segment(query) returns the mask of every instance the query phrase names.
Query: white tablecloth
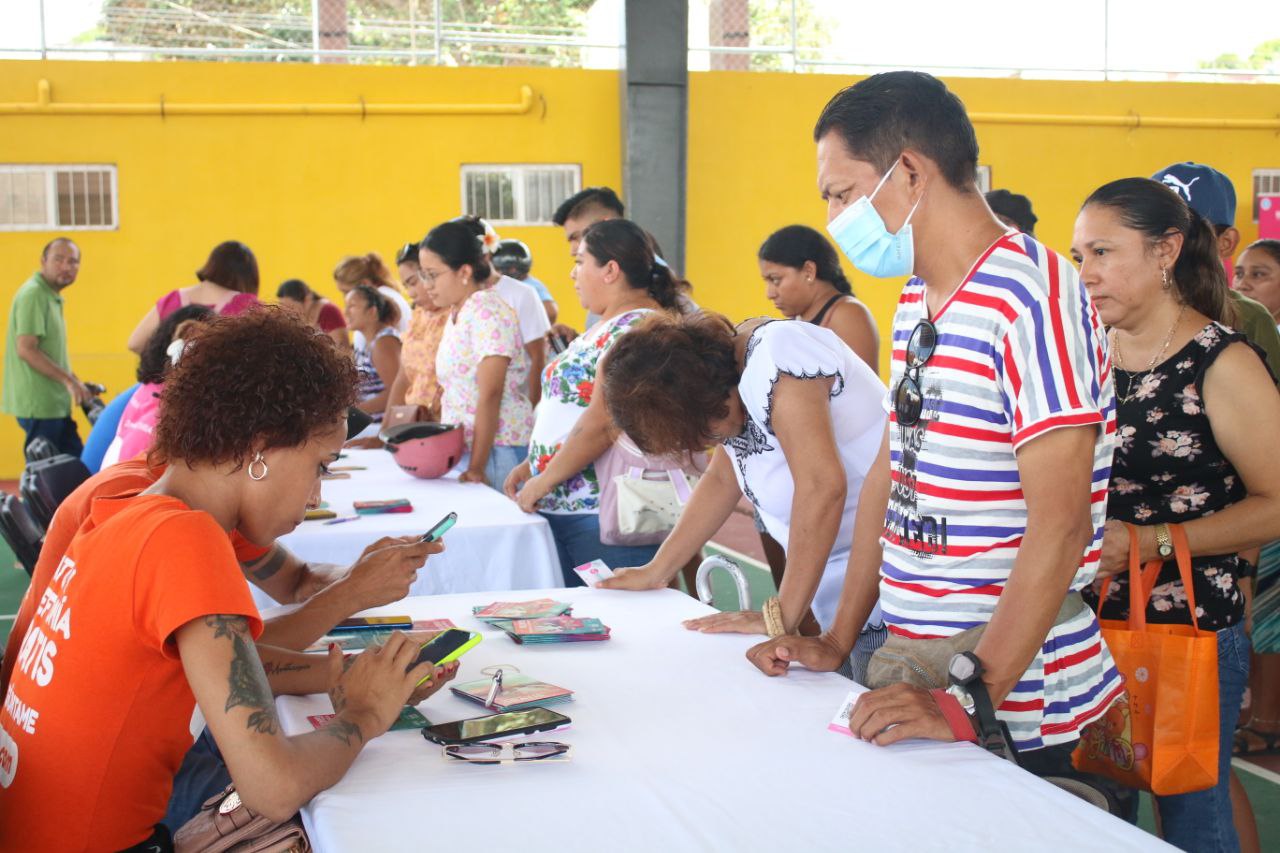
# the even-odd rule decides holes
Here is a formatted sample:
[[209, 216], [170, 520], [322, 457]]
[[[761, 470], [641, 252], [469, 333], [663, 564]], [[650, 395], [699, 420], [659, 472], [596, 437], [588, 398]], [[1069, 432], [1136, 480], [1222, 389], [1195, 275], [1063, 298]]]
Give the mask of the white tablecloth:
[[[574, 719], [571, 729], [542, 737], [573, 744], [571, 763], [474, 767], [445, 757], [416, 730], [392, 732], [368, 744], [341, 783], [314, 798], [301, 814], [317, 851], [500, 850], [571, 851], [707, 851], [990, 850], [1025, 851], [1170, 849], [1154, 838], [970, 745], [916, 741], [885, 749], [826, 730], [853, 683], [839, 676], [796, 669], [784, 678], [766, 679], [742, 655], [759, 638], [689, 633], [678, 623], [710, 609], [673, 590], [639, 593], [576, 589], [547, 591], [545, 595], [575, 602], [575, 615], [601, 617], [614, 631], [610, 642], [521, 647], [496, 630], [463, 659], [459, 680], [479, 678], [482, 666], [511, 663], [530, 676], [576, 691], [575, 700], [554, 707]], [[381, 611], [410, 612], [415, 618], [446, 617], [471, 630], [487, 628], [469, 615], [472, 605], [542, 596], [489, 593], [411, 599]], [[327, 697], [282, 697], [278, 703], [287, 734], [310, 731], [305, 715], [329, 712]], [[434, 723], [480, 715], [485, 709], [444, 692], [418, 706]]]
[[[309, 520], [280, 540], [290, 551], [307, 561], [347, 565], [355, 561], [367, 545], [383, 536], [401, 536], [425, 533], [450, 511], [458, 513], [458, 524], [444, 536], [446, 551], [430, 558], [412, 588], [411, 595], [428, 595], [498, 589], [528, 589], [560, 586], [563, 582], [550, 528], [541, 515], [527, 515], [501, 493], [482, 485], [458, 483], [455, 475], [437, 480], [419, 480], [401, 471], [390, 454], [382, 450], [346, 450], [347, 457], [335, 463], [335, 467], [362, 466], [367, 470], [351, 472], [351, 478], [323, 482], [322, 498], [340, 517], [354, 515], [353, 501], [409, 498], [414, 512], [364, 516], [354, 521], [331, 525]], [[260, 606], [275, 604], [254, 587]]]

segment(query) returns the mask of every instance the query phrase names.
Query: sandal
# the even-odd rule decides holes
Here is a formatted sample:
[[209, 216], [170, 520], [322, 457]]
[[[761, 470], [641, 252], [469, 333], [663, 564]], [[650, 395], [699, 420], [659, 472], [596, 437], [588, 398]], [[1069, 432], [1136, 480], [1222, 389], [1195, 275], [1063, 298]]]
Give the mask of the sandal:
[[1280, 731], [1267, 731], [1246, 725], [1238, 727], [1233, 737], [1233, 745], [1232, 754], [1239, 757], [1280, 753]]

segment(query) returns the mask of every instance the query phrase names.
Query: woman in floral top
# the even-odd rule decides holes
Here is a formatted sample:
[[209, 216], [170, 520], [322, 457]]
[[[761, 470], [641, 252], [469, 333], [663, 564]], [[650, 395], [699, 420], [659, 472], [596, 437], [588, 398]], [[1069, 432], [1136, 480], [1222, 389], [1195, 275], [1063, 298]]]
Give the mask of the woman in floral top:
[[[527, 461], [513, 470], [503, 488], [527, 513], [538, 509], [550, 523], [567, 585], [582, 585], [572, 568], [599, 558], [611, 566], [646, 565], [658, 546], [610, 546], [600, 543], [600, 488], [594, 463], [618, 437], [595, 383], [599, 362], [615, 341], [649, 312], [658, 309], [676, 310], [679, 285], [668, 267], [657, 261], [644, 231], [629, 220], [609, 220], [590, 227], [579, 246], [572, 278], [583, 306], [603, 318], [548, 364], [542, 373], [542, 394]], [[575, 440], [561, 452], [571, 434]]]
[[[1162, 525], [1181, 524], [1190, 545], [1197, 625], [1217, 632], [1220, 716], [1219, 781], [1212, 789], [1156, 799], [1166, 840], [1185, 850], [1235, 850], [1239, 845], [1229, 789], [1232, 736], [1248, 675], [1249, 639], [1244, 628], [1245, 601], [1238, 584], [1247, 571], [1238, 554], [1280, 536], [1280, 457], [1257, 434], [1280, 423], [1280, 398], [1263, 360], [1238, 334], [1220, 322], [1226, 318], [1226, 284], [1211, 227], [1168, 188], [1152, 180], [1133, 178], [1106, 184], [1087, 200], [1076, 222], [1072, 251], [1101, 319], [1112, 330], [1111, 349], [1117, 404], [1117, 437], [1099, 576], [1115, 575], [1102, 615], [1113, 620], [1127, 618], [1129, 534], [1123, 522], [1135, 525], [1142, 561], [1158, 559], [1157, 533]], [[1166, 561], [1146, 609], [1148, 622], [1188, 624], [1193, 620], [1174, 560]]]
[[439, 419], [441, 390], [436, 371], [436, 358], [450, 313], [449, 309], [437, 307], [432, 299], [422, 275], [418, 257], [418, 244], [412, 243], [403, 248], [397, 258], [400, 280], [414, 302], [409, 328], [403, 337], [400, 369], [392, 386], [389, 406], [406, 404], [424, 407], [430, 420]]
[[495, 292], [477, 288], [490, 274], [488, 255], [480, 241], [464, 223], [446, 222], [431, 230], [420, 244], [419, 263], [432, 301], [450, 312], [437, 353], [436, 370], [442, 389], [441, 420], [464, 425], [469, 454], [459, 481], [481, 483], [500, 488], [511, 469], [524, 460], [532, 427], [532, 409], [522, 390], [530, 368], [514, 310]]

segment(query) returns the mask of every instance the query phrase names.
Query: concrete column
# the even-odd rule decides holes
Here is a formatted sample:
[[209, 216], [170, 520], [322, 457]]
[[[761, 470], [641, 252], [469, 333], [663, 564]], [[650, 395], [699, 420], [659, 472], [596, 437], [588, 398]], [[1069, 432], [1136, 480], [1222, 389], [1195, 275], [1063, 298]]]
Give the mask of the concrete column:
[[688, 0], [626, 0], [626, 64], [624, 74], [624, 199], [629, 217], [651, 232], [665, 251], [665, 260], [682, 273], [685, 265], [685, 203], [687, 142], [688, 73]]

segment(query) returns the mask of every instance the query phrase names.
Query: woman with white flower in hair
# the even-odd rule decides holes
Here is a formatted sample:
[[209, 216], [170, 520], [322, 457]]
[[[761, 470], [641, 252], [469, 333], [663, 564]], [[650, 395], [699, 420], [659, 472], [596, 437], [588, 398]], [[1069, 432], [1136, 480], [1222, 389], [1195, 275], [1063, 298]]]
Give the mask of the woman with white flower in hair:
[[[1232, 737], [1248, 677], [1249, 639], [1245, 629], [1246, 599], [1240, 583], [1253, 569], [1239, 554], [1280, 537], [1280, 455], [1257, 437], [1280, 424], [1280, 398], [1262, 355], [1232, 328], [1226, 283], [1212, 227], [1165, 186], [1143, 177], [1110, 182], [1090, 195], [1076, 221], [1072, 253], [1102, 322], [1111, 329], [1110, 346], [1115, 388], [1117, 445], [1113, 464], [1098, 576], [1113, 575], [1102, 618], [1128, 618], [1128, 568], [1132, 527], [1142, 562], [1165, 559], [1147, 603], [1148, 623], [1191, 624], [1217, 633], [1220, 729], [1218, 784], [1204, 791], [1156, 797], [1165, 840], [1185, 850], [1238, 850], [1239, 838], [1230, 795]], [[1170, 525], [1182, 526], [1192, 557], [1192, 590], [1184, 589], [1173, 555]]]
[[[481, 287], [490, 289], [502, 297], [516, 312], [522, 342], [529, 360], [529, 380], [525, 393], [534, 408], [538, 405], [541, 395], [541, 376], [546, 359], [547, 337], [551, 327], [541, 298], [532, 286], [514, 278], [503, 274], [490, 264], [491, 271], [487, 279], [481, 282]], [[470, 228], [479, 240], [487, 258], [494, 254], [500, 241], [497, 233], [486, 220], [473, 216], [464, 216], [453, 220]], [[495, 488], [501, 488], [502, 482], [494, 482]]]
[[469, 452], [460, 481], [481, 483], [500, 489], [511, 470], [526, 458], [533, 423], [532, 408], [524, 391], [530, 368], [515, 310], [496, 292], [483, 286], [493, 273], [483, 241], [466, 222], [450, 221], [434, 227], [418, 245], [422, 280], [434, 304], [451, 311], [436, 356], [436, 370], [442, 390], [441, 421], [463, 425]]

